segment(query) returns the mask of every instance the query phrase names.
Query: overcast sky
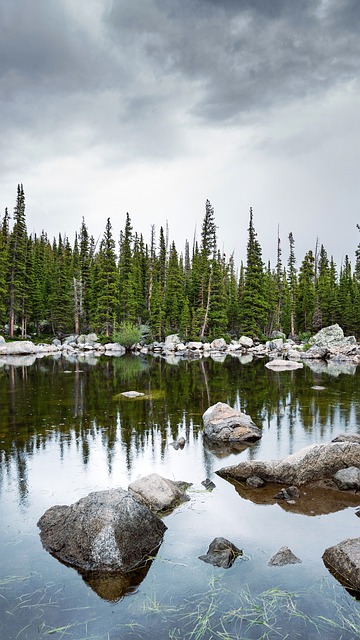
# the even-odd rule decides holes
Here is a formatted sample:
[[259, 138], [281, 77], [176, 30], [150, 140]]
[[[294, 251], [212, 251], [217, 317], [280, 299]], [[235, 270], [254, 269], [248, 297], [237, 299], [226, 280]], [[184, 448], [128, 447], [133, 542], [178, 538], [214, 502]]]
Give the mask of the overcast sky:
[[265, 259], [275, 263], [277, 230], [279, 224], [284, 263], [288, 255], [288, 233], [293, 232], [298, 263], [318, 239], [339, 264], [347, 252], [352, 260], [360, 237], [355, 225], [360, 222], [360, 36], [360, 0], [0, 0], [1, 37], [0, 42], [0, 208], [13, 210], [18, 182], [24, 183], [28, 231], [39, 233], [45, 228], [50, 237], [65, 232], [72, 242], [83, 216], [95, 239], [104, 231], [106, 220], [110, 216], [116, 240], [129, 212], [134, 227], [148, 242], [152, 223], [157, 230], [168, 222], [170, 237], [181, 251], [185, 237], [192, 241], [196, 224], [199, 233], [208, 198], [214, 207], [220, 248], [245, 260], [249, 207], [253, 207], [255, 226]]

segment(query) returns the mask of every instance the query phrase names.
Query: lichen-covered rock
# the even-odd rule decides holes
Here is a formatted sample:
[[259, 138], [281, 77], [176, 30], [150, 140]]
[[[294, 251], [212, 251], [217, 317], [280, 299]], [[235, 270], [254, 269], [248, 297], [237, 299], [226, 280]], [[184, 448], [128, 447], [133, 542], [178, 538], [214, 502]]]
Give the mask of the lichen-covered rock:
[[185, 490], [192, 484], [181, 481], [175, 481], [163, 477], [155, 473], [149, 475], [134, 481], [129, 485], [128, 489], [135, 497], [143, 502], [150, 509], [155, 512], [168, 511], [182, 502], [189, 500]]
[[47, 510], [39, 520], [40, 536], [45, 549], [65, 563], [86, 571], [115, 571], [127, 573], [137, 567], [147, 559], [161, 544], [164, 532], [167, 528], [161, 520], [131, 494], [123, 489], [114, 489], [92, 493], [70, 506], [58, 505]]
[[322, 557], [325, 564], [336, 577], [339, 577], [340, 581], [349, 587], [360, 592], [360, 536], [359, 538], [347, 539], [333, 546], [326, 549]]
[[245, 461], [233, 466], [220, 469], [216, 473], [222, 477], [245, 481], [249, 476], [257, 475], [267, 482], [295, 485], [318, 482], [322, 480], [332, 478], [336, 472], [345, 467], [358, 466], [360, 461], [360, 445], [352, 442], [333, 442], [321, 444], [313, 444], [299, 451], [280, 460], [260, 461]]
[[206, 410], [203, 415], [204, 431], [205, 435], [212, 441], [221, 442], [231, 441], [235, 442], [250, 441], [254, 441], [260, 439], [262, 434], [259, 428], [255, 425], [250, 416], [234, 409], [225, 403], [218, 402], [217, 404], [213, 405]]

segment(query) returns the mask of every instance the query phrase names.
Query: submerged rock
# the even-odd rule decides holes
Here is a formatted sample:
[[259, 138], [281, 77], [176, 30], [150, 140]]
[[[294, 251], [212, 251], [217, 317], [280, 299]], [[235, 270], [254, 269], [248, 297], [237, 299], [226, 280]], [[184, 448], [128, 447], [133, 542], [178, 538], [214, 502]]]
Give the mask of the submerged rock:
[[246, 485], [251, 488], [260, 488], [264, 486], [265, 484], [264, 480], [258, 476], [254, 475], [255, 476], [250, 476], [250, 477], [246, 479]]
[[170, 443], [170, 447], [171, 445], [175, 450], [182, 449], [184, 448], [186, 441], [184, 437], [181, 437], [177, 439], [177, 440]]
[[262, 434], [259, 428], [255, 425], [250, 416], [234, 409], [225, 403], [218, 402], [207, 409], [203, 415], [204, 431], [205, 435], [212, 441], [221, 442], [231, 442], [254, 441], [260, 439]]
[[221, 537], [216, 537], [210, 544], [207, 553], [198, 557], [205, 562], [218, 567], [227, 568], [232, 566], [238, 556], [243, 554], [242, 550], [238, 549], [235, 545], [225, 538]]
[[268, 566], [284, 566], [290, 564], [295, 564], [303, 562], [296, 556], [294, 554], [287, 546], [282, 546], [279, 550], [268, 562]]
[[300, 498], [300, 493], [297, 487], [295, 486], [289, 486], [287, 489], [283, 488], [274, 496], [274, 499], [279, 500], [296, 500]]
[[326, 549], [322, 557], [325, 564], [330, 571], [343, 583], [350, 588], [355, 590], [360, 591], [360, 536], [359, 538], [347, 539], [333, 546]]
[[46, 550], [65, 563], [86, 571], [122, 572], [127, 573], [142, 564], [161, 544], [164, 533], [167, 528], [164, 523], [143, 504], [137, 500], [128, 492], [120, 488], [92, 493], [70, 506], [60, 505], [52, 507], [45, 512], [38, 522], [41, 540]]
[[303, 368], [303, 364], [294, 360], [275, 359], [266, 363], [264, 367], [277, 371], [282, 371], [293, 370]]
[[211, 479], [207, 478], [205, 480], [200, 483], [205, 487], [207, 491], [212, 491], [216, 486], [214, 482]]
[[120, 396], [121, 395], [128, 398], [135, 398], [140, 397], [145, 395], [145, 394], [140, 392], [134, 391], [128, 391], [126, 392], [121, 392]]
[[154, 473], [137, 480], [131, 483], [128, 488], [131, 493], [139, 500], [143, 502], [148, 508], [155, 512], [168, 511], [182, 502], [189, 500], [189, 498], [186, 494], [186, 489], [190, 487], [192, 483], [188, 483], [181, 481], [175, 481], [163, 477]]
[[345, 467], [358, 466], [360, 459], [360, 445], [352, 442], [332, 442], [324, 444], [313, 444], [299, 451], [280, 460], [271, 460], [266, 462], [258, 461], [245, 461], [233, 466], [220, 469], [216, 473], [222, 477], [238, 480], [245, 480], [251, 476], [256, 475], [268, 482], [296, 485], [318, 482], [322, 480], [332, 478], [336, 472]]

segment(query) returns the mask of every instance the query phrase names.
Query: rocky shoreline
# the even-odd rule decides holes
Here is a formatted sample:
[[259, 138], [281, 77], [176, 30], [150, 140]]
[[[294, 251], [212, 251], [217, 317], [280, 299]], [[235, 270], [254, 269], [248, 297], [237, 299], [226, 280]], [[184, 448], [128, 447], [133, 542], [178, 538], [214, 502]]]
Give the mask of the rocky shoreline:
[[[150, 344], [134, 344], [131, 348], [131, 352], [136, 355], [151, 355], [164, 358], [171, 364], [175, 364], [183, 358], [194, 359], [210, 357], [218, 361], [223, 361], [227, 355], [237, 357], [244, 365], [256, 358], [269, 358], [268, 367], [278, 370], [301, 367], [303, 361], [311, 364], [320, 361], [335, 365], [339, 364], [353, 366], [360, 364], [360, 345], [354, 336], [345, 337], [340, 325], [335, 324], [320, 331], [307, 342], [299, 343], [287, 338], [282, 334], [277, 334], [271, 339], [262, 343], [244, 335], [228, 344], [223, 337], [209, 342], [194, 341], [182, 342], [177, 334], [168, 335], [164, 342], [154, 342]], [[0, 360], [9, 356], [34, 355], [38, 356], [59, 354], [67, 357], [92, 354], [96, 355], [119, 356], [125, 354], [126, 350], [121, 344], [112, 342], [102, 344], [95, 333], [68, 336], [64, 340], [54, 339], [51, 344], [35, 344], [29, 340], [8, 342], [0, 335]]]

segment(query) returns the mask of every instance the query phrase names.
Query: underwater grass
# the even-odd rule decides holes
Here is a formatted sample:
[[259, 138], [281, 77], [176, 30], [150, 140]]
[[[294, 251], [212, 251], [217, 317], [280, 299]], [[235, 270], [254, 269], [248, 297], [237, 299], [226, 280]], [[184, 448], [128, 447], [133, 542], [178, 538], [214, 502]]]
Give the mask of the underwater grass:
[[[277, 587], [255, 594], [247, 587], [236, 593], [225, 588], [220, 581], [212, 579], [209, 584], [209, 592], [194, 594], [177, 607], [171, 607], [163, 603], [153, 594], [142, 610], [149, 615], [148, 626], [152, 618], [167, 620], [167, 628], [166, 637], [176, 640], [290, 640], [307, 638], [310, 631], [317, 635], [335, 640], [353, 640], [360, 637], [360, 607], [353, 607], [353, 600], [347, 600], [347, 596], [339, 597], [335, 589], [328, 591], [328, 584], [316, 583], [312, 588], [289, 592]], [[321, 591], [326, 597], [327, 603], [332, 605], [335, 613], [331, 618], [318, 614], [309, 616], [307, 604]]]
[[[172, 596], [170, 591], [158, 595], [155, 590], [145, 592], [133, 602], [134, 609], [130, 617], [101, 633], [94, 631], [101, 618], [96, 616], [91, 606], [62, 608], [58, 595], [61, 589], [53, 583], [47, 585], [45, 589], [38, 589], [21, 594], [6, 613], [12, 617], [18, 616], [21, 611], [29, 613], [13, 640], [23, 640], [36, 637], [42, 640], [53, 637], [57, 640], [112, 640], [136, 638], [146, 640], [160, 637], [175, 640], [301, 640], [312, 635], [329, 640], [354, 640], [360, 636], [360, 603], [345, 591], [339, 591], [338, 585], [333, 584], [331, 578], [323, 579], [309, 588], [291, 592], [276, 586], [258, 593], [253, 593], [248, 585], [237, 590], [227, 588], [224, 577], [219, 577], [214, 573], [203, 589], [196, 593], [188, 592], [181, 602], [177, 596]], [[26, 576], [7, 576], [0, 581], [0, 596], [2, 589], [5, 594], [7, 585], [26, 580]], [[58, 625], [50, 623], [47, 617], [49, 610], [58, 610], [57, 617]], [[67, 613], [77, 614], [77, 619], [64, 624]], [[310, 612], [311, 608], [316, 611], [313, 616]]]

